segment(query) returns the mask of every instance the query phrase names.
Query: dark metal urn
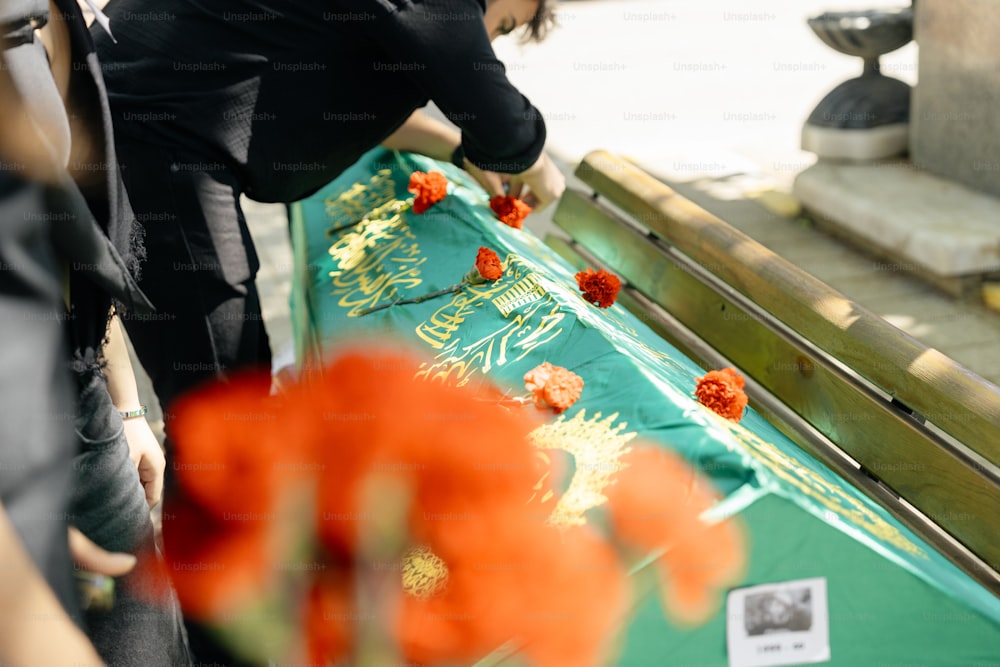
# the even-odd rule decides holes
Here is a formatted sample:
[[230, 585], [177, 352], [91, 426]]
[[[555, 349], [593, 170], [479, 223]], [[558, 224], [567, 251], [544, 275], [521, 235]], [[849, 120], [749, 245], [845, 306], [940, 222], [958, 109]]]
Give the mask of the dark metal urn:
[[808, 20], [809, 26], [827, 45], [845, 54], [862, 57], [864, 64], [861, 76], [843, 82], [824, 97], [808, 118], [802, 132], [802, 147], [820, 157], [865, 160], [891, 157], [907, 151], [909, 130], [910, 86], [904, 82], [880, 73], [879, 57], [907, 44], [913, 36], [913, 8], [907, 7], [894, 10], [889, 9], [824, 13]]

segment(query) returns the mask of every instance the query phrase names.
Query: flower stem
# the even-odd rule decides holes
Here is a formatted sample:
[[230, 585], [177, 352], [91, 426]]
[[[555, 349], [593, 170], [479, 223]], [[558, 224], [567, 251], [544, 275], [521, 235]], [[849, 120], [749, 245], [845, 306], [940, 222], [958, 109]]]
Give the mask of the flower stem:
[[455, 284], [439, 290], [413, 298], [397, 300], [362, 309], [357, 312], [358, 316], [366, 315], [392, 306], [413, 303], [419, 303], [445, 294], [456, 293], [462, 289], [464, 282]]
[[363, 218], [347, 224], [346, 224], [336, 228], [328, 229], [326, 232], [326, 236], [331, 237], [335, 235], [344, 230], [354, 227], [367, 220], [367, 218]]

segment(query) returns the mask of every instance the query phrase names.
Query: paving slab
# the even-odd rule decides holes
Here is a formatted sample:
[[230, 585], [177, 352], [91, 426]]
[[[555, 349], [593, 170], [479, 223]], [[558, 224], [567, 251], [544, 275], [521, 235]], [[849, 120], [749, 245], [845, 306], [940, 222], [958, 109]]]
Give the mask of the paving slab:
[[994, 274], [1000, 271], [1000, 198], [984, 194], [950, 180], [915, 169], [882, 164], [857, 164], [820, 161], [800, 173], [795, 181], [793, 192], [807, 210], [837, 225], [859, 239], [897, 258], [915, 273], [929, 273], [942, 279], [979, 274]]

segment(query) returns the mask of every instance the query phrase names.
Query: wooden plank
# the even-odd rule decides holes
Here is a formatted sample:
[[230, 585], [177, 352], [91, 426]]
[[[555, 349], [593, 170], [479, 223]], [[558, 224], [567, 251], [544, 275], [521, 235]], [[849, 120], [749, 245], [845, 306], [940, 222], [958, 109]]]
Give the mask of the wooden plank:
[[909, 408], [933, 421], [938, 427], [994, 464], [1000, 464], [1000, 391], [933, 348], [926, 347], [857, 304], [797, 268], [686, 199], [639, 168], [602, 150], [589, 153], [576, 171], [578, 177], [638, 221], [756, 303], [761, 304], [804, 338], [811, 341]]
[[853, 380], [823, 355], [805, 352], [771, 323], [767, 312], [748, 309], [743, 298], [732, 288], [706, 285], [698, 276], [697, 265], [679, 265], [663, 243], [647, 236], [579, 192], [565, 193], [555, 214], [555, 221], [590, 252], [736, 364], [745, 373], [788, 404], [798, 414], [921, 511], [938, 521], [945, 529], [989, 563], [1000, 563], [1000, 543], [992, 537], [1000, 532], [1000, 493], [996, 493], [998, 472], [992, 465], [980, 466], [868, 388]]
[[[843, 478], [884, 507], [894, 516], [991, 592], [1000, 598], [1000, 574], [925, 515], [915, 511], [912, 505], [900, 499], [894, 491], [864, 471], [838, 447], [785, 405], [781, 400], [748, 376], [746, 387], [751, 406], [793, 441]], [[643, 320], [653, 330], [704, 369], [734, 366], [734, 362], [709, 345], [660, 306], [631, 287], [624, 287], [619, 295], [619, 302]], [[545, 240], [556, 252], [574, 267], [581, 269], [588, 267], [611, 269], [575, 243], [549, 234]]]

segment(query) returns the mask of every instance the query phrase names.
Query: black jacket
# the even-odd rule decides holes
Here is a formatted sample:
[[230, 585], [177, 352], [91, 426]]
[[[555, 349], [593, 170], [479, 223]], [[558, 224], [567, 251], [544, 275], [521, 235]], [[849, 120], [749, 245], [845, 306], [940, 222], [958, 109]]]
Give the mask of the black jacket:
[[483, 22], [484, 0], [242, 0], [118, 0], [107, 7], [117, 44], [96, 26], [92, 27], [110, 96], [117, 134], [182, 149], [233, 170], [247, 196], [262, 201], [295, 201], [322, 187], [400, 126], [414, 110], [432, 100], [462, 130], [465, 155], [481, 168], [517, 174], [532, 165], [541, 153], [546, 137], [543, 117], [507, 79], [503, 64], [496, 58]]

